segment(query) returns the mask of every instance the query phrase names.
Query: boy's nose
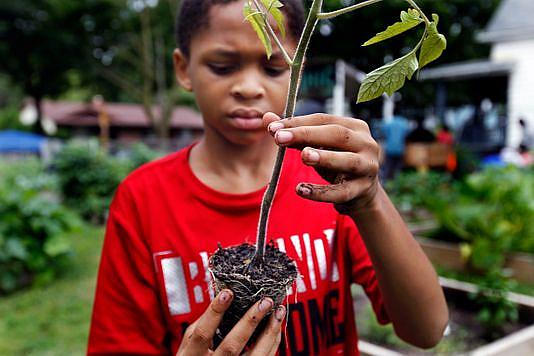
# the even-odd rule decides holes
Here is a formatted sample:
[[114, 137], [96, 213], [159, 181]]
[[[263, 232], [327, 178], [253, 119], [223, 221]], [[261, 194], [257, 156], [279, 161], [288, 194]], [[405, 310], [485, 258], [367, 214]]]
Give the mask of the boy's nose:
[[247, 75], [244, 76], [232, 86], [231, 91], [232, 96], [239, 100], [248, 99], [260, 99], [265, 95], [265, 91], [263, 87], [257, 78], [254, 78], [254, 76]]

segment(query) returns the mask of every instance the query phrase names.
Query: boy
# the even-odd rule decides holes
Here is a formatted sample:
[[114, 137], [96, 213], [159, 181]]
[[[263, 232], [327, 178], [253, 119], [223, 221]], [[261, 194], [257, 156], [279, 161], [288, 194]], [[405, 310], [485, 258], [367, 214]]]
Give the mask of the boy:
[[[262, 45], [242, 15], [243, 0], [183, 0], [178, 19], [179, 48], [174, 53], [176, 78], [183, 87], [194, 92], [205, 123], [205, 135], [198, 143], [141, 168], [125, 179], [118, 189], [111, 207], [98, 281], [88, 350], [88, 354], [167, 354], [194, 355], [211, 353], [213, 336], [224, 312], [231, 302], [233, 292], [226, 290], [214, 297], [206, 264], [219, 241], [224, 247], [254, 241], [262, 195], [269, 180], [278, 144], [305, 149], [288, 149], [269, 224], [268, 238], [297, 262], [302, 277], [289, 292], [289, 310], [267, 298], [255, 304], [213, 352], [239, 355], [259, 321], [272, 310], [268, 324], [249, 354], [358, 354], [350, 286], [352, 282], [362, 284], [381, 323], [392, 321], [398, 336], [420, 347], [431, 347], [439, 341], [448, 319], [446, 304], [434, 271], [378, 182], [378, 147], [362, 120], [317, 114], [280, 121], [285, 102], [289, 72], [279, 51], [267, 60]], [[303, 10], [299, 0], [285, 0], [283, 10], [290, 30], [282, 43], [290, 53], [294, 52], [303, 21]], [[315, 168], [327, 178], [345, 172], [345, 182], [331, 185], [318, 175]], [[288, 324], [282, 334], [284, 316]]]

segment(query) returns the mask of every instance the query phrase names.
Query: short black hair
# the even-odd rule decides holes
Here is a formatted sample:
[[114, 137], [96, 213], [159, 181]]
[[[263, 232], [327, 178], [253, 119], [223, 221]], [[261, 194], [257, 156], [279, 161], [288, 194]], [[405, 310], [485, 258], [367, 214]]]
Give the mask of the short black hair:
[[[178, 12], [176, 21], [175, 34], [178, 48], [183, 52], [185, 56], [189, 57], [190, 53], [190, 45], [193, 37], [201, 27], [208, 25], [208, 17], [209, 11], [213, 5], [222, 4], [227, 4], [238, 0], [182, 0]], [[301, 0], [280, 0], [283, 5], [282, 10], [286, 14], [287, 27], [288, 33], [292, 35], [296, 41], [298, 40], [304, 26], [304, 20], [305, 12]]]

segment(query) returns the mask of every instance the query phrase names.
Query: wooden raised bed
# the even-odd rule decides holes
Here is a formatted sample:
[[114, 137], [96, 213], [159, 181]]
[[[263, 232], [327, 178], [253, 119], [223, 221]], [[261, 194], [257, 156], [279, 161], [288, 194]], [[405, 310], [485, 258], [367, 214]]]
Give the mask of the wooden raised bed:
[[[507, 298], [518, 305], [519, 323], [524, 327], [516, 327], [517, 330], [495, 341], [465, 351], [460, 354], [464, 355], [477, 356], [495, 356], [526, 355], [534, 355], [534, 297], [512, 293], [508, 293]], [[473, 302], [469, 299], [468, 295], [478, 290], [477, 285], [444, 278], [440, 278], [440, 283], [444, 290], [447, 300], [461, 309]], [[397, 351], [381, 345], [377, 345], [364, 340], [363, 337], [359, 344], [361, 355], [378, 356], [396, 356], [409, 354], [412, 355], [433, 355], [432, 351], [419, 350], [406, 352]]]
[[[461, 272], [466, 270], [466, 262], [461, 255], [459, 244], [434, 240], [417, 236], [416, 238], [422, 247], [425, 253], [433, 264], [452, 270]], [[518, 281], [531, 284], [534, 284], [534, 256], [522, 253], [514, 253], [508, 255], [504, 267], [510, 271], [510, 277]]]

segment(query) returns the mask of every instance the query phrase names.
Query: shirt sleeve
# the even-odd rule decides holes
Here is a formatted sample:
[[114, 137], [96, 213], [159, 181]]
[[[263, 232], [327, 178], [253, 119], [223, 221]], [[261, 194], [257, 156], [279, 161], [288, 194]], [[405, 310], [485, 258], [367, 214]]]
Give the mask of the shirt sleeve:
[[377, 319], [380, 324], [386, 324], [391, 321], [386, 311], [381, 292], [376, 277], [375, 271], [365, 245], [357, 228], [354, 223], [349, 217], [340, 215], [338, 221], [339, 233], [343, 234], [345, 238], [343, 239], [347, 245], [347, 252], [348, 250], [351, 265], [350, 269], [352, 282], [361, 285], [369, 299], [370, 300]]
[[167, 335], [164, 318], [159, 301], [156, 276], [149, 247], [143, 236], [133, 198], [124, 182], [119, 187], [111, 204], [99, 270], [88, 345], [88, 355], [107, 355], [126, 354], [161, 355], [170, 353], [170, 348], [166, 345]]

